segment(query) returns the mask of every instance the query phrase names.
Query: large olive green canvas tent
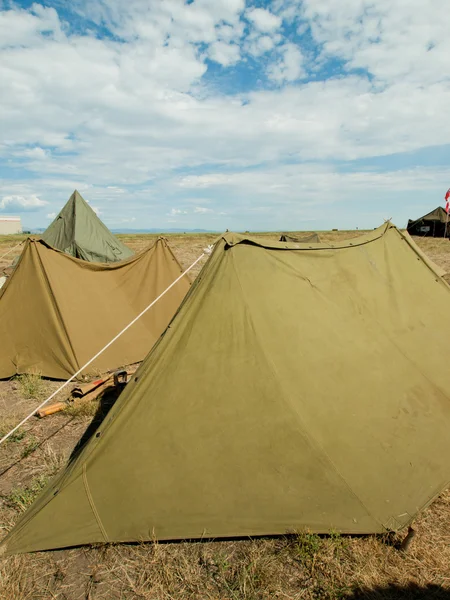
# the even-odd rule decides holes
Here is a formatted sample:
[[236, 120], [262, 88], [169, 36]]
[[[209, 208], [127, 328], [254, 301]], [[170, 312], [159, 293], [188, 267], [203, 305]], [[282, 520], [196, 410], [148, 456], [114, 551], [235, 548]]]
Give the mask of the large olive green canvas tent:
[[82, 197], [76, 189], [63, 208], [41, 237], [48, 245], [65, 252], [75, 257], [86, 261], [103, 262], [113, 262], [123, 260], [133, 255], [132, 251], [117, 239], [98, 217], [90, 206]]
[[[165, 240], [160, 238], [154, 245], [127, 260], [108, 264], [83, 261], [51, 248], [44, 241], [28, 239], [14, 272], [0, 291], [0, 378], [10, 377], [18, 373], [38, 373], [46, 377], [66, 379], [77, 371], [178, 277], [183, 270]], [[169, 322], [190, 286], [189, 279], [185, 276], [149, 311], [87, 369], [87, 372], [108, 370], [142, 360]]]
[[3, 549], [10, 554], [91, 543], [279, 534], [307, 529], [316, 532], [374, 533], [401, 529], [450, 482], [450, 371], [441, 366], [448, 349], [450, 289], [408, 237], [387, 223], [370, 234], [345, 243], [308, 245], [263, 242], [229, 233], [219, 239], [212, 254], [171, 323], [90, 441], [26, 512], [4, 542]]
[[308, 235], [298, 236], [300, 235], [295, 236], [287, 233], [282, 233], [280, 237], [280, 242], [304, 243], [320, 243], [320, 238], [318, 234], [314, 232]]
[[[414, 235], [421, 236], [444, 237], [448, 218], [446, 211], [440, 206], [429, 213], [415, 220], [408, 220], [407, 230], [409, 234]], [[450, 233], [450, 227], [449, 227], [447, 233]]]

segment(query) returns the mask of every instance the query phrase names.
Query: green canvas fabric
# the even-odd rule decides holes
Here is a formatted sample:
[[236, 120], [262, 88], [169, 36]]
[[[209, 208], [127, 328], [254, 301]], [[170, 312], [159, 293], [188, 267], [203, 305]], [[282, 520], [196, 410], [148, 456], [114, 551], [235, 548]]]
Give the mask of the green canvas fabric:
[[279, 242], [305, 243], [320, 243], [320, 238], [318, 234], [314, 232], [313, 234], [302, 236], [294, 236], [290, 234], [286, 233], [281, 234]]
[[[141, 252], [124, 261], [105, 264], [83, 261], [48, 246], [44, 241], [28, 239], [15, 270], [0, 291], [0, 379], [23, 373], [38, 373], [42, 376], [66, 380], [76, 372], [184, 272], [165, 239], [161, 238]], [[165, 329], [178, 308], [190, 286], [190, 279], [185, 276], [165, 294], [163, 298], [87, 368], [85, 372], [105, 371], [143, 360], [151, 347]]]
[[3, 543], [3, 552], [16, 553], [93, 543], [280, 534], [307, 529], [314, 532], [376, 533], [404, 528], [450, 482], [450, 372], [441, 365], [448, 349], [450, 289], [410, 239], [389, 223], [369, 234], [347, 242], [300, 247], [280, 242], [267, 243], [230, 233], [223, 236], [170, 324], [87, 445], [25, 513]]
[[440, 206], [429, 213], [415, 220], [408, 220], [407, 231], [412, 235], [424, 236], [443, 237], [447, 235], [448, 224], [448, 216], [445, 210]]
[[133, 255], [133, 251], [120, 242], [109, 230], [79, 193], [76, 189], [66, 204], [41, 237], [48, 244], [53, 247], [82, 260], [94, 262], [114, 262], [126, 259]]
[[421, 221], [428, 222], [435, 222], [446, 223], [447, 219], [447, 214], [445, 210], [440, 206], [435, 209], [429, 213], [415, 220], [409, 220], [409, 223], [413, 224]]

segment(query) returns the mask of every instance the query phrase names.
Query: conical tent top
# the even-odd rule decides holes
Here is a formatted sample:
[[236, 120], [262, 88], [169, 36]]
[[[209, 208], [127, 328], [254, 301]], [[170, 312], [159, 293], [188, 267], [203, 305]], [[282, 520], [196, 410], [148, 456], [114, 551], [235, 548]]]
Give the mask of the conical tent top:
[[120, 242], [103, 223], [77, 190], [75, 190], [64, 207], [42, 235], [42, 239], [51, 246], [75, 257], [92, 262], [114, 262], [126, 259], [133, 255], [133, 251]]

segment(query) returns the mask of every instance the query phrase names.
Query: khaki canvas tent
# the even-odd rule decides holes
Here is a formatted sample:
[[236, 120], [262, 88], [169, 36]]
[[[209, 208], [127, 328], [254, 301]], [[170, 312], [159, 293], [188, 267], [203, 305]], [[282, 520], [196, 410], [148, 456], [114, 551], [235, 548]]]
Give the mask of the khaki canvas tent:
[[76, 189], [66, 204], [41, 237], [49, 245], [75, 257], [86, 261], [103, 262], [114, 262], [126, 259], [133, 255], [133, 251], [120, 242], [110, 231], [99, 218], [94, 211], [82, 197]]
[[280, 237], [280, 242], [303, 243], [320, 243], [320, 238], [317, 233], [313, 233], [309, 235], [301, 236], [294, 236], [290, 234], [286, 233], [282, 233]]
[[[440, 206], [429, 213], [416, 220], [408, 220], [407, 230], [410, 235], [440, 237], [444, 237], [448, 217], [446, 211]], [[447, 233], [448, 235], [450, 232], [450, 226]]]
[[[183, 270], [164, 239], [159, 239], [153, 246], [125, 261], [107, 264], [83, 261], [51, 248], [44, 241], [28, 239], [15, 271], [0, 291], [0, 378], [7, 378], [19, 373], [37, 372], [46, 377], [66, 379], [77, 371], [178, 277]], [[88, 368], [89, 373], [94, 369], [104, 371], [142, 360], [169, 322], [190, 286], [188, 278], [184, 276], [164, 297]]]
[[307, 529], [317, 532], [371, 533], [402, 529], [450, 482], [450, 371], [441, 367], [448, 348], [450, 289], [407, 236], [387, 223], [369, 234], [345, 243], [301, 247], [225, 234], [216, 244], [212, 254], [171, 323], [88, 444], [25, 513], [1, 546], [8, 554], [94, 543], [279, 534]]

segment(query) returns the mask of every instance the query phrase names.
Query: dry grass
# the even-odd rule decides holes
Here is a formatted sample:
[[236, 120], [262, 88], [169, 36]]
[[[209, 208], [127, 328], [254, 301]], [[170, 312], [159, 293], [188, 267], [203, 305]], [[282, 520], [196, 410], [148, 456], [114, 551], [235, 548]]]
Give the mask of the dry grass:
[[82, 401], [68, 402], [66, 406], [63, 410], [64, 414], [76, 418], [93, 418], [96, 414], [99, 407], [99, 403], [96, 399], [91, 401]]
[[[0, 564], [0, 591], [8, 598], [22, 600], [34, 598], [82, 599], [122, 599], [257, 600], [278, 598], [331, 600], [354, 597], [379, 598], [426, 598], [433, 585], [443, 599], [445, 592], [450, 595], [450, 581], [448, 569], [450, 562], [448, 513], [450, 508], [450, 494], [444, 494], [438, 502], [420, 518], [416, 525], [418, 533], [408, 554], [401, 554], [391, 543], [379, 536], [359, 537], [343, 537], [336, 535], [320, 537], [311, 534], [254, 540], [134, 545], [115, 545], [14, 557], [3, 560]], [[22, 490], [17, 511], [21, 511]], [[18, 589], [18, 581], [22, 581], [22, 589]], [[26, 494], [34, 494], [34, 488]], [[31, 496], [25, 495], [25, 503]]]
[[23, 374], [16, 377], [16, 379], [19, 385], [21, 394], [24, 399], [41, 399], [45, 393], [45, 385], [40, 374]]
[[[185, 543], [102, 546], [11, 557], [0, 560], [0, 598], [6, 600], [136, 600], [223, 600], [316, 599], [333, 600], [344, 598], [374, 600], [434, 598], [450, 599], [450, 492], [445, 492], [416, 521], [417, 534], [407, 555], [398, 551], [394, 545], [401, 539], [376, 536], [345, 537], [334, 533], [321, 537], [308, 533], [297, 536], [234, 541], [212, 541]], [[42, 487], [63, 465], [93, 417], [98, 413], [99, 402], [69, 404], [64, 412], [41, 420], [33, 419], [0, 448], [0, 526], [2, 534], [9, 530], [23, 511], [34, 499]], [[7, 431], [35, 406], [36, 400], [55, 390], [58, 383], [36, 379], [0, 382], [0, 435]], [[183, 266], [187, 267], [216, 236], [212, 235], [169, 235], [169, 242]], [[450, 272], [450, 241], [421, 238], [418, 245], [435, 261]], [[152, 235], [120, 236], [132, 249], [140, 250], [158, 236]], [[331, 241], [357, 236], [362, 232], [321, 232], [322, 240]], [[18, 242], [9, 238], [0, 238], [0, 252]], [[274, 240], [278, 238], [278, 234], [255, 234]]]

